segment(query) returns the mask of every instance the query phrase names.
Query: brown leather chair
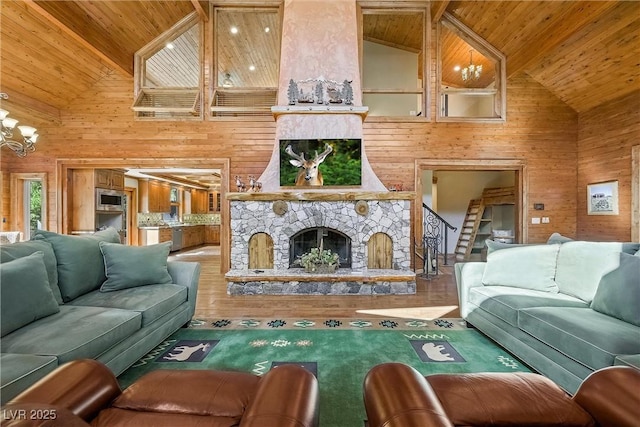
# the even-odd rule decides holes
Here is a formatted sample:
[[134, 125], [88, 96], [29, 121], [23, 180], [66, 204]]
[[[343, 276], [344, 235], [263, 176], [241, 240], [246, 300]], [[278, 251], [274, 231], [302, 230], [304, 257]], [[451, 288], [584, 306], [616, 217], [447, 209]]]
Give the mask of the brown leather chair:
[[198, 426], [227, 427], [314, 427], [318, 425], [318, 387], [316, 378], [308, 371], [298, 365], [283, 365], [272, 369], [261, 378], [247, 373], [204, 370], [157, 370], [145, 375], [125, 390], [121, 391], [116, 379], [106, 366], [94, 360], [76, 360], [63, 365], [13, 399], [3, 409], [3, 426], [62, 426], [66, 427], [93, 426], [179, 427]]
[[563, 426], [638, 427], [640, 420], [640, 370], [624, 366], [608, 367], [595, 372], [585, 379], [574, 396], [570, 396], [548, 378], [537, 374], [525, 373], [437, 374], [425, 377], [413, 368], [399, 363], [389, 363], [376, 366], [369, 371], [364, 382], [364, 401], [370, 427], [433, 427], [472, 426]]

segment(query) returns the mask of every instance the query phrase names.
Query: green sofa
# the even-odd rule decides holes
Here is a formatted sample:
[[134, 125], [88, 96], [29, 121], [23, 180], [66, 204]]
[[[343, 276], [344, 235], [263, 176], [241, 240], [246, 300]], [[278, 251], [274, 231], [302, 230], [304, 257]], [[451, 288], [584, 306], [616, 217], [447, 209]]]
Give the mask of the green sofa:
[[457, 263], [455, 269], [461, 315], [469, 324], [482, 332], [535, 370], [549, 377], [573, 395], [582, 380], [595, 370], [612, 365], [628, 365], [640, 368], [640, 247], [638, 243], [592, 242], [562, 240], [565, 242], [539, 245], [507, 245], [487, 242], [489, 248], [486, 262]]
[[121, 245], [116, 229], [107, 229], [88, 236], [70, 236], [39, 230], [31, 241], [0, 246], [0, 276], [1, 304], [0, 373], [1, 399], [4, 403], [60, 365], [71, 360], [89, 358], [103, 362], [117, 376], [189, 321], [194, 315], [200, 269], [199, 263], [168, 261], [170, 243], [141, 247]]

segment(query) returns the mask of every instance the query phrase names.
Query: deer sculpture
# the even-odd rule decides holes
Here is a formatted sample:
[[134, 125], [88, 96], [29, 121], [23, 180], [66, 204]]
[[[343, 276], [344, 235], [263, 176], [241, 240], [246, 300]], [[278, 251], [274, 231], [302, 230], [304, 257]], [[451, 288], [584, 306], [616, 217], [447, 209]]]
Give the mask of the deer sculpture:
[[319, 166], [333, 150], [330, 145], [326, 144], [325, 149], [322, 153], [318, 155], [317, 151], [313, 160], [306, 160], [303, 153], [299, 154], [295, 153], [289, 144], [284, 151], [293, 158], [289, 162], [294, 166], [300, 169], [296, 178], [296, 186], [323, 186], [323, 178]]

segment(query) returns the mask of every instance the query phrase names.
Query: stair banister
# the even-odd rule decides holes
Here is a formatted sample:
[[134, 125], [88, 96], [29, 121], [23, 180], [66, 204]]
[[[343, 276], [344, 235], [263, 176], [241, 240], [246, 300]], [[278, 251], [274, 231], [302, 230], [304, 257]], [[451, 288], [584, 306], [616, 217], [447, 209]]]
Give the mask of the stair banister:
[[[428, 268], [429, 253], [429, 249], [431, 250], [436, 263], [435, 270], [436, 275], [438, 271], [438, 252], [442, 252], [444, 256], [444, 264], [447, 265], [448, 245], [448, 233], [449, 229], [455, 232], [457, 228], [453, 226], [423, 202], [423, 251], [427, 251], [424, 255], [424, 270], [427, 275], [429, 274]], [[442, 229], [444, 229], [444, 239], [442, 239]]]

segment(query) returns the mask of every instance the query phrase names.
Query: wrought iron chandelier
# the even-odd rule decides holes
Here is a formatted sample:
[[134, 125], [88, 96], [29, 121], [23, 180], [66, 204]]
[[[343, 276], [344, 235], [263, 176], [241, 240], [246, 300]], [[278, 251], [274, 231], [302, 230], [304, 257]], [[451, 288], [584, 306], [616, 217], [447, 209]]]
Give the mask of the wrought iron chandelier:
[[[14, 129], [19, 120], [8, 117], [9, 111], [0, 108], [0, 147], [8, 147], [20, 157], [24, 157], [28, 154], [26, 153], [35, 151], [35, 146], [38, 136], [36, 128], [22, 125], [17, 127], [22, 136], [22, 141], [14, 139]], [[8, 99], [8, 94], [4, 93], [0, 93], [0, 99]]]
[[482, 65], [474, 65], [472, 56], [473, 50], [470, 50], [470, 60], [469, 65], [461, 70], [461, 75], [464, 82], [477, 80], [480, 78], [482, 71]]

